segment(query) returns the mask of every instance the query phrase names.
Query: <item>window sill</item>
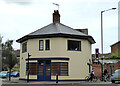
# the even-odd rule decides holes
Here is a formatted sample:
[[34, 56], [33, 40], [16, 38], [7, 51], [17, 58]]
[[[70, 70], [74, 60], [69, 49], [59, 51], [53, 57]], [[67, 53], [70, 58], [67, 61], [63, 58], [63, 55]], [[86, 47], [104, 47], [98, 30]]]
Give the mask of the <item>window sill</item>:
[[26, 52], [21, 52], [24, 53], [28, 53]]
[[47, 51], [51, 51], [49, 50], [44, 50]]
[[69, 51], [82, 51], [80, 50], [66, 50]]
[[43, 50], [38, 50], [41, 51], [45, 51]]

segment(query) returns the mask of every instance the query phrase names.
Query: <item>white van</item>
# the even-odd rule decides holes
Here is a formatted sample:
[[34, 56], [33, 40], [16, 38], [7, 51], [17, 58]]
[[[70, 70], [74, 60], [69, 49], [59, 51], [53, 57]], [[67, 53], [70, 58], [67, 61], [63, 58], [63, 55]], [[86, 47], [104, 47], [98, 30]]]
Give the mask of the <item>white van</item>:
[[120, 69], [116, 69], [118, 70], [115, 70], [113, 74], [112, 74], [110, 78], [112, 83], [115, 83], [115, 81], [120, 81]]

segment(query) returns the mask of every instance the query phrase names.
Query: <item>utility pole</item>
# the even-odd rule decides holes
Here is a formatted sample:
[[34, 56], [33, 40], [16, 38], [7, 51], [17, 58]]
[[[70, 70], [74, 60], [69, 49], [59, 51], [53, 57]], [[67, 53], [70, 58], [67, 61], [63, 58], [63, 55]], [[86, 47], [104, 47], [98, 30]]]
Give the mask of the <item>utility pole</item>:
[[101, 53], [102, 57], [101, 58], [102, 62], [101, 67], [102, 79], [103, 82], [103, 56], [104, 58], [103, 53], [103, 13], [107, 11], [114, 10], [117, 8], [112, 8], [110, 9], [109, 9], [101, 11]]
[[2, 71], [2, 38], [0, 34], [0, 71]]

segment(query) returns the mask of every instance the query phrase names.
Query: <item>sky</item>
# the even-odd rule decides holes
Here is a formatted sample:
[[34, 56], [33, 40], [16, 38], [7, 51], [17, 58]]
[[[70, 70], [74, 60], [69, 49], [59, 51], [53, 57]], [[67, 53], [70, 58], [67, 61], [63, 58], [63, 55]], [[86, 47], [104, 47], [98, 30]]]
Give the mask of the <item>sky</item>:
[[101, 27], [101, 11], [102, 11], [113, 8], [117, 8], [116, 10], [112, 10], [104, 12], [103, 15], [103, 21], [104, 41], [104, 53], [109, 53], [111, 52], [111, 48], [110, 46], [118, 41], [118, 4], [119, 0], [0, 0], [0, 33], [3, 38], [2, 42], [4, 42], [8, 40], [14, 40], [13, 45], [13, 47], [15, 50], [20, 49], [20, 44], [16, 42], [16, 40], [28, 34], [45, 26], [51, 23], [52, 23], [52, 12], [53, 14], [54, 10], [58, 10], [58, 7], [52, 4], [55, 3], [59, 4], [59, 12], [61, 16], [61, 23], [76, 29], [81, 29], [88, 28], [88, 34], [92, 36], [95, 39], [96, 43], [92, 45], [92, 53], [95, 53], [95, 48], [99, 48], [100, 54], [101, 52]]

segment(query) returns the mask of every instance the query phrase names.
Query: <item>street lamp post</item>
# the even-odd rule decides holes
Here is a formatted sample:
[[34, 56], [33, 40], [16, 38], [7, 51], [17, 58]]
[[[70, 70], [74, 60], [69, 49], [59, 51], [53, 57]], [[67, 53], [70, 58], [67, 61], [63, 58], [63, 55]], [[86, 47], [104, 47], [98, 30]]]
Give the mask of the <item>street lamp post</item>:
[[30, 74], [29, 68], [30, 70], [29, 65], [29, 57], [31, 56], [28, 52], [28, 58], [27, 69], [27, 84], [29, 81], [29, 72]]
[[102, 63], [102, 69], [101, 67], [102, 73], [102, 82], [103, 80], [103, 13], [107, 11], [114, 10], [117, 8], [112, 8], [110, 9], [106, 9], [108, 10], [101, 11], [101, 46], [102, 58], [101, 57]]
[[3, 38], [0, 34], [0, 73], [2, 70], [2, 38]]

